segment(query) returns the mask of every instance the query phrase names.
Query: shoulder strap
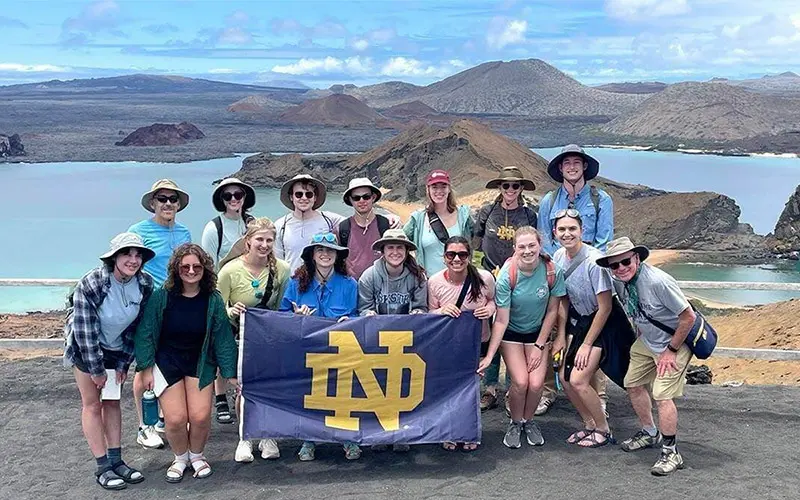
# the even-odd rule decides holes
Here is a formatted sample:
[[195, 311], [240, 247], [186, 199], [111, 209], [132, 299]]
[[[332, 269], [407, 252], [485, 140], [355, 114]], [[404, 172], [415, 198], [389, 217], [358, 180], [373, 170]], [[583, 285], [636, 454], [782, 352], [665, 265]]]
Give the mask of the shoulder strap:
[[508, 269], [509, 277], [509, 283], [510, 289], [512, 293], [517, 283], [517, 265], [516, 260], [513, 256], [507, 260], [510, 260]]
[[590, 187], [590, 196], [595, 209], [596, 219], [595, 225], [597, 225], [599, 220], [600, 208], [600, 197], [599, 192], [596, 186], [593, 183]]
[[331, 232], [333, 232], [333, 223], [331, 219], [327, 216], [325, 214], [323, 211], [320, 211], [320, 213], [326, 222], [328, 226], [328, 230]]
[[543, 257], [545, 263], [546, 273], [546, 278], [549, 290], [552, 290], [554, 286], [556, 278], [556, 267], [554, 262], [548, 257]]
[[565, 282], [569, 277], [584, 261], [588, 259], [589, 255], [589, 251], [584, 251], [574, 259], [564, 273]]
[[456, 303], [456, 307], [460, 309], [466, 297], [468, 290], [470, 289], [468, 276], [464, 282], [460, 291], [460, 293]]
[[523, 205], [523, 208], [526, 214], [526, 217], [531, 227], [536, 228], [538, 224], [538, 216], [536, 212], [531, 207], [527, 205]]
[[344, 247], [348, 246], [349, 239], [351, 228], [351, 221], [349, 217], [348, 218], [340, 222], [338, 229], [339, 237], [339, 244]]
[[259, 302], [256, 307], [258, 308], [267, 309], [267, 305], [273, 293], [274, 289], [274, 275], [277, 274], [277, 267], [274, 272], [270, 272], [269, 275], [264, 294]]
[[256, 218], [252, 215], [247, 213], [244, 213], [243, 216], [243, 221], [245, 224], [246, 225], [248, 224]]
[[221, 216], [216, 216], [213, 220], [217, 233], [218, 239], [217, 260], [219, 260], [222, 242], [223, 236], [223, 229]]
[[[554, 262], [550, 258], [545, 255], [540, 256], [544, 262], [546, 270], [546, 276], [548, 287], [551, 291], [554, 286], [556, 278], [556, 267]], [[517, 283], [517, 265], [516, 260], [513, 256], [508, 259], [509, 265], [508, 269], [509, 275], [509, 283], [511, 291], [513, 291]]]
[[390, 223], [388, 218], [379, 214], [376, 214], [376, 218], [377, 220], [379, 233], [381, 237], [384, 235], [385, 231], [390, 228]]
[[449, 235], [443, 223], [435, 211], [428, 211], [428, 217], [430, 225], [437, 238], [443, 244], [449, 239]]
[[640, 313], [652, 324], [666, 333], [672, 336], [675, 332], [675, 330], [669, 327], [663, 323], [655, 319], [650, 316], [642, 309], [640, 304], [637, 303], [637, 308]]

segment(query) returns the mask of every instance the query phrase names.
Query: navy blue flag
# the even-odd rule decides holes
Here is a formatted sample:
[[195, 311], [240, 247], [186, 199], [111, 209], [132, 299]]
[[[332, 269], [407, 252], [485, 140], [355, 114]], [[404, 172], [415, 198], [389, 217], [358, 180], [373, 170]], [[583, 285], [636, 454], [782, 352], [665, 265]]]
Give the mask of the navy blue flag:
[[456, 319], [441, 315], [393, 315], [361, 317], [337, 323], [332, 319], [247, 308], [240, 343], [240, 379], [243, 401], [242, 439], [289, 438], [322, 442], [342, 442], [347, 440], [366, 445], [403, 443], [480, 442], [479, 380], [476, 373], [479, 358], [481, 323], [469, 313]]

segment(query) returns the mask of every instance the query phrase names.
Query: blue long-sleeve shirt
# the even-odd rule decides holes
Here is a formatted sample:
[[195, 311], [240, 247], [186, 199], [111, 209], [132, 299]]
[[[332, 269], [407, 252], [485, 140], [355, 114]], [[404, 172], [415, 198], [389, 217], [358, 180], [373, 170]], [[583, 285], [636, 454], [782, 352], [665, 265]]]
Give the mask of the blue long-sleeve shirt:
[[323, 288], [317, 280], [313, 280], [306, 292], [300, 293], [298, 286], [298, 280], [294, 278], [290, 280], [287, 287], [280, 305], [280, 311], [294, 312], [292, 302], [296, 303], [298, 307], [304, 305], [316, 310], [313, 315], [322, 317], [337, 318], [344, 316], [358, 316], [358, 283], [351, 277], [342, 275], [334, 272]]
[[[582, 237], [583, 241], [604, 252], [614, 233], [613, 204], [611, 197], [603, 190], [598, 188], [600, 210], [598, 216], [591, 198], [590, 186], [588, 182], [576, 196], [573, 207], [579, 211], [583, 224]], [[545, 252], [552, 257], [561, 244], [553, 238], [553, 230], [555, 222], [555, 214], [560, 210], [569, 208], [570, 202], [568, 194], [562, 185], [554, 191], [549, 192], [541, 199], [538, 217], [538, 229], [542, 236], [542, 245]]]

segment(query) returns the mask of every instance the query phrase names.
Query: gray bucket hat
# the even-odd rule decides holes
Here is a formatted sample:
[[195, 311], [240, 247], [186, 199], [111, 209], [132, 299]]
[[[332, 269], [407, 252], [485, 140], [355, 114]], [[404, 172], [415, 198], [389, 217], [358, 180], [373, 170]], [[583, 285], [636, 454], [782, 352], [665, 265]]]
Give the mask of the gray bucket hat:
[[645, 261], [648, 257], [650, 253], [649, 249], [645, 246], [635, 246], [628, 237], [620, 237], [609, 242], [606, 252], [604, 256], [596, 260], [597, 265], [604, 268], [609, 268], [608, 258], [619, 256], [632, 251], [639, 255], [640, 261]]
[[310, 241], [303, 249], [301, 255], [303, 259], [306, 259], [313, 250], [313, 248], [318, 246], [332, 249], [337, 251], [337, 254], [346, 259], [349, 254], [349, 249], [346, 247], [339, 246], [337, 236], [331, 232], [317, 233], [312, 237]]
[[548, 173], [552, 179], [560, 183], [564, 181], [563, 175], [560, 170], [561, 164], [565, 156], [576, 155], [582, 157], [587, 164], [588, 164], [584, 170], [584, 180], [587, 181], [594, 179], [599, 173], [599, 161], [589, 155], [579, 146], [575, 144], [564, 146], [559, 154], [549, 162], [548, 169]]
[[155, 193], [163, 189], [175, 191], [179, 197], [180, 205], [177, 211], [178, 213], [187, 207], [189, 203], [189, 194], [179, 189], [176, 183], [170, 179], [162, 179], [157, 181], [156, 181], [148, 192], [144, 193], [141, 199], [141, 204], [147, 211], [154, 212], [153, 208], [150, 205]]
[[409, 239], [403, 230], [404, 229], [387, 229], [382, 237], [373, 243], [372, 248], [375, 251], [383, 251], [384, 246], [389, 243], [400, 243], [405, 245], [409, 251], [416, 251], [417, 249], [416, 245]]
[[281, 188], [280, 197], [281, 202], [290, 210], [294, 210], [294, 206], [291, 199], [292, 195], [290, 191], [293, 185], [298, 182], [307, 183], [315, 185], [317, 193], [314, 205], [312, 207], [313, 210], [320, 208], [325, 202], [327, 191], [325, 184], [308, 174], [298, 174], [283, 184]]
[[124, 232], [117, 235], [110, 241], [109, 250], [98, 257], [102, 260], [105, 261], [115, 256], [120, 251], [129, 248], [134, 248], [139, 249], [142, 255], [143, 264], [151, 259], [155, 256], [155, 252], [149, 248], [145, 246], [140, 236], [137, 234], [130, 232]]
[[366, 178], [355, 178], [350, 181], [347, 189], [343, 195], [343, 200], [345, 204], [352, 206], [352, 200], [350, 199], [350, 195], [353, 190], [364, 187], [371, 189], [375, 196], [374, 202], [377, 202], [381, 198], [382, 194], [379, 188], [374, 185], [370, 179]]
[[225, 187], [233, 185], [240, 186], [245, 193], [245, 196], [243, 201], [242, 210], [247, 210], [253, 207], [256, 201], [255, 192], [251, 186], [234, 177], [230, 177], [222, 180], [212, 193], [212, 203], [215, 209], [219, 212], [226, 212], [225, 202], [222, 199], [222, 194]]

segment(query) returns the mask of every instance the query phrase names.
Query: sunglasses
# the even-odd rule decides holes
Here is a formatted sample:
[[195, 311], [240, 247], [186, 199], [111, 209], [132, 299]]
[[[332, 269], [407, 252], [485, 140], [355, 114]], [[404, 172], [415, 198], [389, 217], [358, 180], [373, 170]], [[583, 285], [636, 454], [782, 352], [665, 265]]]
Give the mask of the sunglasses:
[[554, 218], [557, 220], [564, 217], [577, 218], [581, 217], [579, 211], [573, 208], [564, 209], [560, 210], [556, 213]]
[[187, 273], [191, 271], [198, 273], [202, 272], [204, 268], [202, 264], [194, 264], [192, 265], [186, 264], [180, 266], [180, 271], [183, 273]]
[[314, 197], [315, 197], [315, 193], [312, 191], [297, 191], [293, 193], [295, 198], [298, 199], [302, 199], [304, 195], [306, 199], [310, 199]]
[[609, 263], [609, 268], [612, 270], [616, 270], [621, 266], [622, 266], [626, 267], [631, 265], [632, 261], [632, 257], [628, 257], [628, 258], [623, 259], [620, 261], [612, 263]]
[[171, 196], [163, 195], [159, 195], [154, 197], [157, 201], [163, 204], [169, 202], [173, 204], [175, 204], [179, 202], [179, 196], [177, 195], [169, 195]]
[[245, 193], [242, 191], [237, 191], [233, 192], [226, 192], [222, 193], [221, 198], [225, 201], [231, 201], [232, 199], [239, 200], [243, 199], [245, 197]]
[[321, 243], [326, 242], [334, 244], [337, 244], [336, 236], [332, 233], [320, 233], [322, 234], [317, 234], [312, 237], [311, 243]]
[[457, 256], [462, 261], [468, 260], [470, 253], [465, 251], [458, 252], [452, 251], [448, 251], [443, 254], [446, 260], [450, 261], [454, 260]]
[[357, 201], [366, 200], [364, 201], [371, 199], [373, 196], [372, 192], [368, 194], [358, 195], [350, 195], [350, 199], [354, 202], [359, 202]]
[[500, 185], [503, 190], [510, 190], [508, 189], [516, 190], [520, 188], [522, 184], [516, 183], [504, 183]]

